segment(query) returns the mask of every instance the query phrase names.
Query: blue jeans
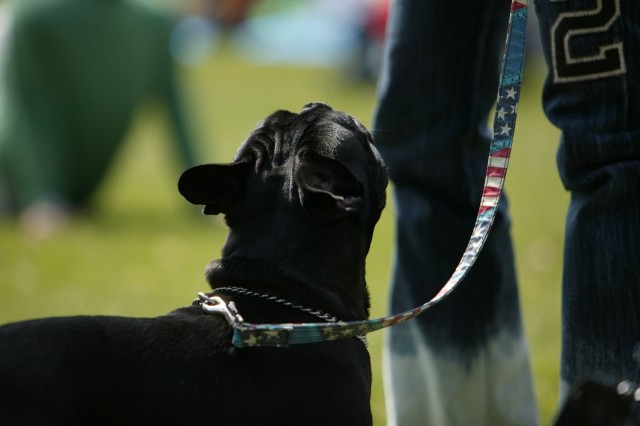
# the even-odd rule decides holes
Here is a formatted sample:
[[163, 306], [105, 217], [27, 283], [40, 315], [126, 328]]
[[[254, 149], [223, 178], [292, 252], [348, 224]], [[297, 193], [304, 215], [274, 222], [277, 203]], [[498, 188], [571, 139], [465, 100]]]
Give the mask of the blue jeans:
[[[374, 136], [389, 167], [395, 190], [397, 236], [390, 306], [393, 312], [409, 309], [430, 299], [452, 273], [469, 237], [478, 208], [490, 140], [485, 124], [496, 95], [498, 72], [509, 8], [509, 0], [448, 2], [399, 0], [393, 1], [374, 122]], [[570, 385], [598, 373], [638, 380], [638, 352], [640, 288], [638, 276], [639, 199], [638, 131], [630, 128], [639, 125], [637, 87], [630, 61], [638, 61], [638, 40], [622, 40], [626, 73], [604, 74], [598, 70], [615, 65], [615, 56], [602, 66], [562, 57], [549, 63], [559, 68], [559, 81], [548, 80], [543, 98], [549, 118], [564, 131], [558, 163], [566, 186], [573, 194], [568, 218], [563, 301], [563, 343], [562, 380]], [[385, 382], [389, 424], [478, 425], [534, 425], [537, 420], [527, 347], [523, 336], [506, 201], [502, 203], [485, 249], [461, 286], [446, 300], [413, 321], [390, 329], [385, 346]], [[548, 40], [551, 29], [561, 37], [586, 21], [559, 15], [564, 9], [593, 9], [597, 0], [563, 1], [538, 0], [538, 8], [547, 58], [564, 52], [552, 49]], [[623, 19], [628, 30], [638, 20], [636, 0], [623, 0]], [[608, 34], [600, 33], [571, 41], [595, 44]], [[595, 78], [575, 77], [586, 68]], [[577, 54], [587, 56], [586, 45]]]
[[[542, 39], [550, 71], [543, 93], [545, 111], [551, 122], [563, 130], [557, 160], [562, 183], [572, 193], [566, 225], [563, 280], [562, 343], [561, 373], [562, 393], [580, 381], [590, 378], [611, 382], [627, 379], [640, 383], [640, 3], [636, 0], [624, 0], [551, 2], [539, 0], [536, 8], [540, 21]], [[568, 53], [563, 42], [568, 36]]]

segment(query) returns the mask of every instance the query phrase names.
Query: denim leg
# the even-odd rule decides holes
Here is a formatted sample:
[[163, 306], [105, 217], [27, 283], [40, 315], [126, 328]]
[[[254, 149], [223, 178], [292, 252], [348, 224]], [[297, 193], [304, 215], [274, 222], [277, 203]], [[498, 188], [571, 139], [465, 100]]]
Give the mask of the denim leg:
[[558, 167], [564, 185], [572, 193], [566, 225], [563, 283], [561, 397], [573, 385], [590, 378], [614, 382], [627, 379], [640, 383], [640, 2], [636, 0], [578, 0], [566, 1], [538, 0], [536, 6], [540, 22], [544, 51], [550, 69], [543, 95], [545, 111], [551, 121], [563, 131], [558, 153]]
[[[496, 99], [500, 58], [508, 20], [509, 0], [446, 2], [422, 0], [394, 0], [392, 6], [379, 90], [379, 101], [374, 120], [374, 136], [388, 165], [394, 186], [397, 235], [390, 307], [394, 313], [420, 305], [432, 297], [451, 275], [468, 241], [478, 209], [486, 166], [490, 136], [486, 128], [487, 116]], [[385, 345], [385, 382], [389, 424], [412, 425], [534, 425], [537, 420], [527, 348], [523, 336], [506, 201], [501, 206], [490, 236], [477, 262], [459, 288], [444, 301], [410, 322], [389, 329]]]

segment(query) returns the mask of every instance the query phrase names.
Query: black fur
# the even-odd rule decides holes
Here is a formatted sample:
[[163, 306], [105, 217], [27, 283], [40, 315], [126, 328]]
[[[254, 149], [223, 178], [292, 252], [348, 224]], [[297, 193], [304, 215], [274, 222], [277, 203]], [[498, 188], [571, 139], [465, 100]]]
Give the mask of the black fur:
[[[0, 326], [0, 425], [90, 425], [177, 424], [258, 425], [276, 424], [365, 425], [372, 422], [369, 404], [371, 379], [370, 358], [364, 344], [355, 338], [283, 348], [234, 348], [231, 344], [231, 331], [223, 317], [205, 315], [198, 306], [189, 306], [157, 318], [87, 317], [51, 318]], [[299, 114], [278, 110], [258, 126], [241, 146], [232, 164], [199, 166], [186, 171], [179, 181], [179, 191], [192, 203], [205, 205], [205, 214], [224, 214], [230, 231], [220, 259], [209, 264], [206, 275], [212, 287], [237, 286], [264, 292], [334, 315], [341, 320], [360, 320], [368, 317], [369, 301], [364, 278], [365, 262], [375, 224], [385, 203], [386, 170], [367, 131], [354, 119], [323, 104], [307, 104]], [[229, 295], [247, 322], [318, 322], [317, 318], [301, 311], [248, 296]]]

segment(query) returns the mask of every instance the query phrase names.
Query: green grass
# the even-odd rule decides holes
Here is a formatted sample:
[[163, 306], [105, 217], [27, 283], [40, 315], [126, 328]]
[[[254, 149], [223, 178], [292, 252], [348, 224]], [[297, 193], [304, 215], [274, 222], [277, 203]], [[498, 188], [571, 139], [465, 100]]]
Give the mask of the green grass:
[[[11, 221], [0, 222], [0, 323], [34, 317], [80, 314], [109, 314], [135, 316], [159, 315], [190, 302], [197, 292], [206, 288], [202, 270], [208, 261], [217, 257], [225, 236], [225, 229], [220, 219], [200, 217], [177, 193], [176, 182], [181, 169], [170, 146], [170, 138], [163, 114], [153, 106], [141, 111], [116, 162], [95, 200], [95, 207], [84, 217], [69, 225], [64, 231], [45, 240], [35, 240], [23, 235]], [[507, 188], [510, 198], [525, 325], [530, 344], [542, 422], [547, 425], [556, 409], [558, 381], [560, 284], [562, 239], [567, 198], [560, 185], [554, 164], [558, 133], [542, 116], [539, 100], [543, 69], [535, 65], [527, 71], [519, 112], [519, 120]], [[251, 66], [224, 52], [198, 68], [185, 70], [184, 76], [195, 133], [200, 143], [203, 162], [228, 162], [236, 148], [258, 121], [274, 110], [282, 108], [296, 111], [307, 101], [324, 101], [339, 109], [348, 111], [369, 126], [375, 101], [374, 88], [370, 85], [354, 85], [346, 82], [339, 73], [320, 69]], [[384, 316], [393, 241], [393, 206], [389, 206], [379, 224], [368, 261], [367, 277], [371, 290], [374, 316]], [[376, 426], [385, 424], [380, 353], [383, 332], [369, 335], [374, 375], [372, 405]]]

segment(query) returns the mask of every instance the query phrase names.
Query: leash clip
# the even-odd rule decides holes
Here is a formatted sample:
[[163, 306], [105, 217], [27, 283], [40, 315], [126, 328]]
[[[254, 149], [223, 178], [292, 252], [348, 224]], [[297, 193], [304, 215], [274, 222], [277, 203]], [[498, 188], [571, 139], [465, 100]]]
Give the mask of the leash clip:
[[198, 296], [203, 311], [208, 314], [222, 314], [225, 318], [230, 326], [234, 327], [238, 324], [244, 321], [241, 315], [239, 314], [234, 302], [229, 302], [228, 304], [221, 298], [217, 296], [213, 296], [211, 297], [199, 291]]

